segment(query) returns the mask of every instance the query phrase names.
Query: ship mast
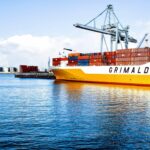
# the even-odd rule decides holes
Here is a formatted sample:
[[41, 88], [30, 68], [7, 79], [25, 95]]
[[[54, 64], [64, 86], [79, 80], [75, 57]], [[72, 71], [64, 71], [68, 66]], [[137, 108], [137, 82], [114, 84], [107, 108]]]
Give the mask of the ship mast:
[[[74, 25], [75, 27], [91, 31], [96, 32], [101, 34], [101, 40], [100, 49], [102, 53], [103, 47], [104, 43], [105, 44], [107, 48], [107, 51], [113, 51], [114, 47], [114, 43], [115, 45], [115, 50], [117, 50], [119, 44], [123, 44], [121, 43], [123, 40], [124, 44], [124, 46], [127, 50], [129, 42], [136, 43], [137, 43], [137, 40], [130, 36], [129, 37], [128, 29], [129, 31], [129, 26], [125, 27], [123, 27], [115, 13], [112, 5], [108, 5], [107, 8], [98, 15], [91, 20], [85, 24], [80, 24], [78, 23]], [[104, 20], [103, 25], [99, 28], [97, 24], [98, 20], [103, 14], [104, 16]], [[108, 35], [110, 36], [110, 48], [108, 48], [108, 46], [106, 42], [106, 40], [105, 36]]]

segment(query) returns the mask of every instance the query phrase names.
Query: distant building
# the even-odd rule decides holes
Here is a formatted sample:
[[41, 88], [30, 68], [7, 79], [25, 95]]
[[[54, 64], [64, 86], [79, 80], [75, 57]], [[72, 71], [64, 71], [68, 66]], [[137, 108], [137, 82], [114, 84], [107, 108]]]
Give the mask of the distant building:
[[8, 73], [8, 67], [3, 67], [3, 71], [4, 73]]
[[19, 70], [15, 67], [0, 67], [0, 73], [14, 73], [18, 71]]
[[3, 72], [3, 67], [0, 67], [0, 72]]

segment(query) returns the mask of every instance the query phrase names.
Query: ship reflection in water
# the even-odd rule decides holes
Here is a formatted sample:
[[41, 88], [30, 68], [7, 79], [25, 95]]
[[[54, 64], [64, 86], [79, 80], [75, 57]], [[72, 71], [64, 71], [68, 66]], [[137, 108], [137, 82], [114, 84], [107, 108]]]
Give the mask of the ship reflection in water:
[[150, 87], [145, 87], [121, 86], [115, 85], [105, 85], [89, 83], [73, 82], [58, 82], [50, 80], [30, 79], [15, 79], [11, 76], [0, 76], [0, 94], [1, 96], [0, 101], [1, 105], [0, 114], [0, 149], [150, 149]]
[[78, 145], [77, 147], [87, 148], [93, 148], [116, 149], [126, 148], [137, 149], [150, 149], [150, 88], [148, 87], [127, 86], [113, 85], [103, 85], [90, 83], [70, 82], [55, 82], [55, 84], [59, 85], [59, 89], [58, 96], [65, 96], [61, 102], [64, 109], [66, 115], [66, 119], [71, 122], [70, 126], [73, 130], [69, 131], [70, 135], [73, 139], [74, 143]]

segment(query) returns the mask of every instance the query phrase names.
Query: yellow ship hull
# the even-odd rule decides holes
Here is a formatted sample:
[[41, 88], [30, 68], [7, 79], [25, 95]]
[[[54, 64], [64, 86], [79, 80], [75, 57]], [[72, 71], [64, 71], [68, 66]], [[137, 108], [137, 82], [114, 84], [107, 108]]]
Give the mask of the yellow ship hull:
[[[137, 70], [137, 72], [133, 73], [117, 73], [107, 72], [107, 70], [105, 74], [103, 70], [102, 73], [95, 73], [93, 68], [90, 69], [90, 65], [89, 68], [87, 68], [91, 70], [91, 71], [87, 73], [87, 72], [82, 69], [82, 66], [81, 68], [79, 67], [63, 67], [65, 68], [58, 67], [52, 69], [57, 80], [62, 80], [75, 81], [92, 82], [104, 83], [113, 84], [124, 84], [139, 85], [143, 85], [150, 86], [150, 74], [147, 70], [144, 75], [144, 68], [142, 72], [142, 67], [140, 68], [141, 70]], [[110, 69], [107, 66], [105, 70]], [[96, 69], [101, 69], [102, 71], [101, 67], [100, 67]], [[104, 66], [103, 69], [105, 68]]]

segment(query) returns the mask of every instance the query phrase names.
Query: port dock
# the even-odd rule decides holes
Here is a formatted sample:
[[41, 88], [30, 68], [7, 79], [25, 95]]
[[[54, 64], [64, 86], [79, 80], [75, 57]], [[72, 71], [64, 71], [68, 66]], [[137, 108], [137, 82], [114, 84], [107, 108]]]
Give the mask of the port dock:
[[32, 78], [45, 79], [55, 79], [55, 77], [53, 73], [51, 72], [36, 72], [30, 73], [32, 72], [27, 73], [23, 73], [19, 72], [20, 73], [15, 73], [15, 77], [18, 78]]

